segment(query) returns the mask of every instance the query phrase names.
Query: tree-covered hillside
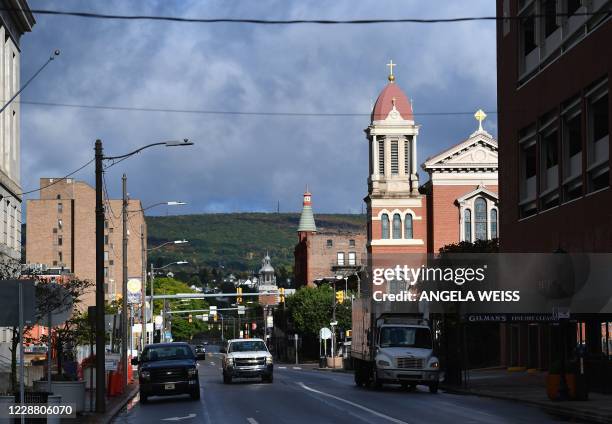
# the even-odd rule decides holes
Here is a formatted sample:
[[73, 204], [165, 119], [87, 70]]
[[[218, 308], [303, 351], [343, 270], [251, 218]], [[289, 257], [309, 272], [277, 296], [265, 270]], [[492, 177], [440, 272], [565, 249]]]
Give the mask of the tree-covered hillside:
[[[184, 259], [191, 263], [187, 268], [197, 269], [202, 267], [215, 268], [223, 266], [226, 271], [249, 271], [258, 269], [263, 255], [268, 251], [275, 267], [282, 266], [289, 267], [293, 266], [293, 250], [297, 240], [298, 213], [229, 213], [225, 214], [209, 214], [147, 217], [149, 247], [153, 247], [172, 240], [186, 239], [190, 243], [179, 245], [170, 245], [150, 253], [150, 257], [156, 265]], [[329, 214], [316, 214], [316, 222], [318, 230], [327, 232], [358, 231], [365, 231], [365, 215]]]

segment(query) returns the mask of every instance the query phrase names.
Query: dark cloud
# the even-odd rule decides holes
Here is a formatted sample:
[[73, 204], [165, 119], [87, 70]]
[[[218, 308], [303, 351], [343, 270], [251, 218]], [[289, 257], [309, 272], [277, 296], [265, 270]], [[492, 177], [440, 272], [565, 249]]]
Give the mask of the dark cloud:
[[[391, 57], [397, 64], [397, 81], [413, 100], [418, 122], [422, 125], [419, 146], [419, 161], [468, 136], [477, 126], [471, 116], [418, 116], [418, 112], [473, 111], [479, 108], [496, 109], [495, 26], [492, 22], [426, 25], [406, 24], [359, 26], [245, 26], [90, 20], [40, 15], [32, 33], [22, 38], [22, 81], [34, 72], [54, 48], [62, 48], [62, 56], [39, 76], [23, 96], [23, 100], [165, 108], [266, 112], [367, 113], [386, 81], [386, 64]], [[37, 185], [40, 176], [60, 176], [78, 167], [92, 156], [94, 139], [103, 138], [108, 154], [118, 154], [154, 141], [187, 137], [198, 143], [192, 148], [150, 150], [110, 168], [107, 177], [110, 194], [119, 195], [121, 173], [127, 172], [130, 194], [148, 204], [164, 200], [182, 200], [190, 203], [180, 212], [273, 211], [279, 199], [283, 210], [298, 210], [306, 183], [313, 192], [316, 212], [358, 212], [366, 192], [367, 152], [363, 129], [369, 124], [367, 117], [270, 117], [110, 111], [46, 107], [23, 104], [22, 109], [22, 183], [25, 190]], [[301, 1], [131, 2], [119, 1], [95, 2], [30, 0], [31, 7], [108, 12], [216, 17], [301, 18], [433, 17], [495, 14], [494, 2], [468, 0], [442, 3], [417, 1]], [[491, 115], [485, 126], [496, 135], [496, 117]], [[76, 177], [92, 182], [92, 167]]]

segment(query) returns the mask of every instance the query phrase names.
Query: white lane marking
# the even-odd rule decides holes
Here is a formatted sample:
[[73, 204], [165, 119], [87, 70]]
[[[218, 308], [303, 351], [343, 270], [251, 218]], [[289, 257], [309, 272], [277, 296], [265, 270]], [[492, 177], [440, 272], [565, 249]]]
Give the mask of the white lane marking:
[[287, 367], [285, 366], [279, 366], [276, 368], [281, 369], [287, 369]]
[[295, 367], [291, 367], [295, 370], [300, 370], [303, 368], [299, 367], [293, 366]]
[[215, 365], [215, 362], [210, 362], [210, 365], [213, 366]]
[[250, 417], [248, 417], [247, 420], [250, 424], [258, 424], [258, 423], [254, 418]]
[[189, 419], [196, 417], [196, 414], [192, 413], [188, 415], [183, 417], [177, 417], [179, 416], [162, 419], [162, 421], [179, 421]]
[[397, 424], [409, 424], [406, 422], [381, 413], [358, 404], [336, 396], [317, 390], [307, 386], [303, 382], [298, 382], [299, 386], [308, 391], [340, 401], [367, 412], [371, 414]]

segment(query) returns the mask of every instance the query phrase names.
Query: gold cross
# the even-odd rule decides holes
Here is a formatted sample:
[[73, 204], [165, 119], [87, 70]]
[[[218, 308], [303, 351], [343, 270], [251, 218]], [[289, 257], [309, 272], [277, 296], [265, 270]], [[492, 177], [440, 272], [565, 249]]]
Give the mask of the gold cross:
[[393, 67], [398, 65], [396, 64], [394, 64], [391, 59], [390, 62], [385, 66], [388, 66], [390, 70], [390, 72], [388, 78], [390, 82], [393, 82], [395, 78], [393, 74]]
[[481, 109], [478, 109], [474, 115], [475, 119], [479, 122], [479, 131], [483, 131], [483, 128], [482, 123], [485, 119], [487, 116], [485, 112]]

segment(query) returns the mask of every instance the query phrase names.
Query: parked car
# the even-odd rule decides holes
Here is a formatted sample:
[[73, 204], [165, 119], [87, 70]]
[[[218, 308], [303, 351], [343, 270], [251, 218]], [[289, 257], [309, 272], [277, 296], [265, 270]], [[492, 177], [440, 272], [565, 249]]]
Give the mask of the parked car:
[[221, 353], [224, 354], [222, 371], [224, 384], [230, 384], [233, 378], [261, 378], [263, 382], [269, 383], [273, 383], [273, 359], [266, 345], [262, 339], [232, 339], [221, 349]]
[[200, 344], [195, 346], [195, 352], [197, 359], [206, 359], [206, 350], [205, 346]]
[[138, 369], [140, 389], [140, 403], [146, 403], [149, 396], [156, 395], [162, 396], [166, 395], [189, 394], [194, 401], [200, 398], [199, 380], [196, 355], [189, 344], [180, 342], [174, 343], [163, 343], [147, 345], [139, 358], [132, 359], [132, 363], [138, 365]]

